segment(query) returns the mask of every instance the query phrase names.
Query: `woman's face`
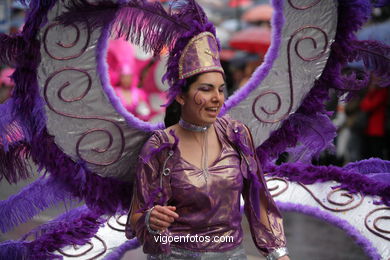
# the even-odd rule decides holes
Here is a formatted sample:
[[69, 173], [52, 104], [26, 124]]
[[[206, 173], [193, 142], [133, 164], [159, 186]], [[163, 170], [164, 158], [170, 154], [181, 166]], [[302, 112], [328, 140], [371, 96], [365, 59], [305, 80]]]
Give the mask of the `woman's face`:
[[190, 85], [188, 92], [177, 96], [176, 100], [182, 105], [182, 112], [181, 114], [182, 118], [188, 122], [199, 125], [208, 125], [214, 123], [220, 111], [225, 99], [224, 94], [225, 83], [222, 74], [218, 72], [207, 72], [199, 75], [196, 81]]

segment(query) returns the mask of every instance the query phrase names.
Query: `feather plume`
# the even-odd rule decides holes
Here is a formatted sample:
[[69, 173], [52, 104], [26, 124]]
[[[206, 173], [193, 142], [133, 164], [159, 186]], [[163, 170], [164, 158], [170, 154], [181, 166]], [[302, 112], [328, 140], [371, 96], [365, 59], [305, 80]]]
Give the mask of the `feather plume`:
[[326, 149], [332, 147], [332, 142], [336, 135], [336, 129], [330, 120], [329, 117], [321, 113], [317, 113], [313, 115], [305, 115], [297, 113], [292, 115], [294, 124], [296, 125], [295, 128], [300, 134], [298, 138], [299, 145], [293, 148], [286, 149], [289, 153], [290, 157], [290, 161], [299, 161], [303, 162], [310, 163], [312, 158], [318, 157], [321, 152]]
[[8, 151], [4, 151], [3, 147], [0, 144], [0, 166], [1, 164], [0, 173], [0, 182], [4, 177], [9, 184], [16, 183], [21, 179], [26, 179], [31, 177], [31, 167], [27, 161], [27, 157], [29, 156], [30, 147], [26, 142], [22, 141], [11, 144], [8, 148]]
[[45, 209], [52, 207], [62, 202], [70, 204], [72, 197], [71, 193], [66, 191], [63, 187], [65, 185], [54, 181], [52, 177], [46, 178], [42, 177], [25, 187], [17, 194], [11, 196], [6, 200], [0, 202], [0, 228], [1, 232], [7, 232], [11, 230], [16, 226], [22, 223], [25, 223]]
[[362, 60], [365, 66], [368, 70], [373, 71], [376, 75], [380, 76], [384, 79], [390, 79], [390, 46], [384, 44], [377, 41], [366, 40], [360, 41], [357, 40], [352, 43], [354, 47], [354, 52], [352, 56], [352, 60]]
[[374, 7], [383, 7], [389, 5], [390, 5], [390, 0], [373, 0], [373, 3], [372, 3]]
[[143, 48], [147, 52], [152, 52], [158, 55], [165, 46], [172, 50], [177, 39], [186, 32], [190, 30], [190, 25], [196, 16], [205, 17], [205, 15], [194, 1], [189, 1], [187, 5], [179, 10], [171, 11], [167, 12], [162, 5], [158, 2], [151, 3], [144, 0], [134, 0], [127, 3], [114, 3], [106, 0], [96, 3], [90, 3], [84, 0], [71, 0], [67, 5], [68, 11], [58, 17], [57, 20], [65, 26], [76, 23], [82, 24], [92, 31], [103, 27], [109, 25], [112, 37], [117, 38], [122, 37]]
[[126, 252], [137, 248], [140, 246], [140, 242], [136, 239], [138, 238], [133, 238], [135, 239], [129, 240], [127, 241], [118, 247], [109, 254], [104, 257], [104, 260], [113, 260], [122, 259], [122, 258]]
[[13, 66], [15, 65], [15, 61], [17, 56], [23, 48], [24, 44], [24, 42], [23, 38], [19, 35], [10, 36], [5, 34], [0, 33], [0, 64], [3, 64], [9, 66]]
[[[99, 226], [105, 222], [100, 213], [94, 212], [83, 206], [64, 213], [64, 214], [48, 223], [41, 226], [26, 234], [21, 240], [8, 242], [0, 244], [0, 257], [7, 256], [4, 259], [10, 259], [8, 256], [15, 256], [18, 258], [10, 258], [13, 259], [62, 259], [62, 256], [54, 254], [54, 251], [59, 249], [67, 245], [83, 245], [87, 242], [97, 233]], [[35, 235], [35, 240], [31, 241], [24, 241], [31, 235]], [[18, 254], [15, 253], [14, 250], [18, 250]]]

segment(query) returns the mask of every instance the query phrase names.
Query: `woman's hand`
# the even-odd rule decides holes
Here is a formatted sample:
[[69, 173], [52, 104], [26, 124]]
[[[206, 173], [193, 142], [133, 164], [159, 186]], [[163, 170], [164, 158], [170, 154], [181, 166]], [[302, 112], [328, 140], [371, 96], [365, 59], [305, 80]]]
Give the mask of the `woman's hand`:
[[279, 260], [290, 260], [289, 256], [287, 255], [284, 256], [278, 259]]
[[149, 225], [151, 229], [158, 231], [162, 231], [169, 227], [179, 216], [175, 211], [177, 207], [171, 206], [164, 206], [156, 205], [153, 209], [150, 214]]

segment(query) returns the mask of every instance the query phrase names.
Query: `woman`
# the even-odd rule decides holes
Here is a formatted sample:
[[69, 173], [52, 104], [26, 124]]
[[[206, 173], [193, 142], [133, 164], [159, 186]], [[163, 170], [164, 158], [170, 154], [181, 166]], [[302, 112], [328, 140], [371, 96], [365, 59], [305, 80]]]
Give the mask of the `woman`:
[[[170, 94], [176, 93], [175, 99], [167, 109], [165, 121], [167, 129], [155, 131], [141, 151], [131, 212], [129, 218], [131, 229], [141, 242], [145, 253], [149, 254], [149, 259], [246, 259], [242, 244], [243, 235], [241, 226], [240, 195], [245, 199], [245, 210], [255, 244], [268, 259], [288, 259], [281, 216], [266, 188], [265, 182], [260, 170], [249, 131], [244, 125], [227, 117], [217, 118], [224, 103], [224, 76], [218, 54], [218, 44], [213, 34], [209, 32], [201, 32], [191, 38], [179, 56], [171, 55], [168, 65], [168, 78], [173, 79], [170, 85], [182, 84], [180, 91], [170, 90]], [[173, 73], [169, 69], [174, 66], [176, 61], [179, 69], [175, 82]]]

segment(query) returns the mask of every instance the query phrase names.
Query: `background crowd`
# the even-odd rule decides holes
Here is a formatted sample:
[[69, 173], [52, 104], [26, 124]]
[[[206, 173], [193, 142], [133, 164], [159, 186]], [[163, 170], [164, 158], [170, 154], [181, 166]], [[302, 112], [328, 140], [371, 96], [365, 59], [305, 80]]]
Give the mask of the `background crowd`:
[[[372, 74], [368, 82], [369, 87], [348, 97], [339, 97], [335, 92], [327, 104], [335, 124], [338, 128], [339, 134], [335, 141], [335, 149], [325, 153], [314, 163], [343, 165], [349, 162], [372, 157], [390, 159], [390, 92], [386, 86], [390, 83]], [[226, 73], [227, 89], [227, 96], [245, 84], [257, 67], [262, 63], [267, 50], [271, 43], [271, 26], [272, 8], [267, 0], [222, 0], [218, 1], [204, 0], [197, 1], [202, 5], [217, 28], [217, 34], [222, 46], [221, 61]], [[163, 76], [166, 59], [166, 53], [162, 52], [161, 57], [153, 57], [123, 39], [111, 39], [107, 51], [107, 60], [111, 84], [126, 109], [144, 121], [161, 122], [164, 113], [165, 93], [167, 86], [159, 80]], [[370, 21], [358, 34], [358, 38], [364, 40], [369, 39], [378, 40], [390, 45], [390, 7], [374, 9]], [[5, 0], [0, 2], [0, 32], [12, 34], [18, 33], [23, 27], [25, 8], [17, 2], [12, 0]], [[0, 67], [0, 103], [4, 103], [11, 94], [14, 83], [10, 77], [15, 68]], [[362, 62], [351, 63], [344, 69], [346, 74], [354, 74], [359, 75], [363, 69]], [[168, 1], [161, 0], [168, 5]], [[288, 156], [282, 160], [288, 160]]]

